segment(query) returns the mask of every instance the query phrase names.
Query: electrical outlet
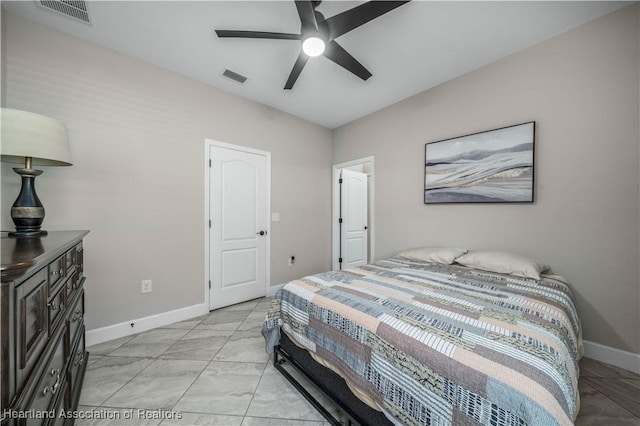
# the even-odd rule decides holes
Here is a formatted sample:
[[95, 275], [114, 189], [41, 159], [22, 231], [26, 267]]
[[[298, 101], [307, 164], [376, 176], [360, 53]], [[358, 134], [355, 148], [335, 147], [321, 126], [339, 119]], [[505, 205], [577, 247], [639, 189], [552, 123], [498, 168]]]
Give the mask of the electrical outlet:
[[294, 256], [290, 256], [288, 260], [288, 266], [293, 266], [295, 261], [295, 257]]
[[152, 292], [152, 280], [142, 280], [141, 283], [141, 293], [147, 293]]

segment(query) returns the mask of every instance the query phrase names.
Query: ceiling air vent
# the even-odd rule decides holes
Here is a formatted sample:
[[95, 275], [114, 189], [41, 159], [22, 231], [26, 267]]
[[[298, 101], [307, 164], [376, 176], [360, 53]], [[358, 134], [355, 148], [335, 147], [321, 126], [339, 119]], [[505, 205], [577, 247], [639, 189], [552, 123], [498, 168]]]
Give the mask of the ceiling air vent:
[[87, 7], [87, 2], [80, 0], [38, 0], [37, 3], [42, 7], [55, 12], [85, 23], [91, 24]]
[[223, 73], [222, 72], [222, 76], [241, 84], [245, 83], [247, 79], [248, 78], [244, 76], [228, 69], [225, 69]]

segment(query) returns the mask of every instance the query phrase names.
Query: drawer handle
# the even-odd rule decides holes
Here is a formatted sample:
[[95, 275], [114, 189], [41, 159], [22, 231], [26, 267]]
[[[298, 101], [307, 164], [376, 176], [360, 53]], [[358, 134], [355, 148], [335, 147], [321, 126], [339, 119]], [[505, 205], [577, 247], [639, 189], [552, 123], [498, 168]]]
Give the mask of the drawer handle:
[[58, 270], [60, 271], [53, 271], [52, 270], [51, 275], [62, 275], [64, 271], [63, 270], [63, 269]]
[[55, 302], [49, 302], [48, 305], [53, 311], [57, 310], [61, 308], [62, 304], [55, 304]]
[[72, 322], [81, 321], [83, 317], [83, 313], [79, 309], [77, 310], [76, 310], [72, 318]]
[[46, 395], [49, 391], [52, 395], [55, 394], [58, 389], [60, 385], [60, 381], [61, 377], [60, 375], [61, 371], [60, 369], [52, 369], [50, 373], [52, 377], [56, 377], [56, 380], [53, 386], [43, 388], [43, 396], [47, 396]]
[[75, 361], [74, 364], [75, 365], [82, 365], [84, 361], [84, 352], [80, 351], [78, 351], [77, 356], [80, 356], [80, 358]]

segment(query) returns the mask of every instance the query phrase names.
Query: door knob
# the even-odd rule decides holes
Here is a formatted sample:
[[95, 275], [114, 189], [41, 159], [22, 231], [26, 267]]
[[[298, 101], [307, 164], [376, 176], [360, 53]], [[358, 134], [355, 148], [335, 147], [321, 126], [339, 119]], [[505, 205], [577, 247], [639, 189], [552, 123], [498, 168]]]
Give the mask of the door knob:
[[265, 231], [261, 230], [261, 231], [256, 233], [256, 235], [258, 235], [263, 236], [267, 234], [267, 231]]

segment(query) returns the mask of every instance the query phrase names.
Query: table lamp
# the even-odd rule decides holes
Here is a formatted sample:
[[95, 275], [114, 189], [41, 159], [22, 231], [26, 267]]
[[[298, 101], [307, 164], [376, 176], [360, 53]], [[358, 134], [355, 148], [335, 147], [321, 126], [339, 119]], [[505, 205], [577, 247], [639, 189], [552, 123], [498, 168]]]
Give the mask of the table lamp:
[[1, 119], [0, 160], [4, 162], [24, 164], [24, 168], [12, 168], [15, 172], [21, 176], [22, 183], [21, 190], [11, 209], [11, 216], [16, 228], [15, 232], [10, 232], [8, 236], [17, 237], [32, 237], [46, 235], [46, 231], [40, 229], [45, 215], [45, 210], [35, 191], [35, 177], [41, 174], [42, 170], [32, 169], [33, 165], [46, 166], [72, 166], [69, 144], [65, 125], [57, 120], [41, 115], [15, 109], [1, 108]]

